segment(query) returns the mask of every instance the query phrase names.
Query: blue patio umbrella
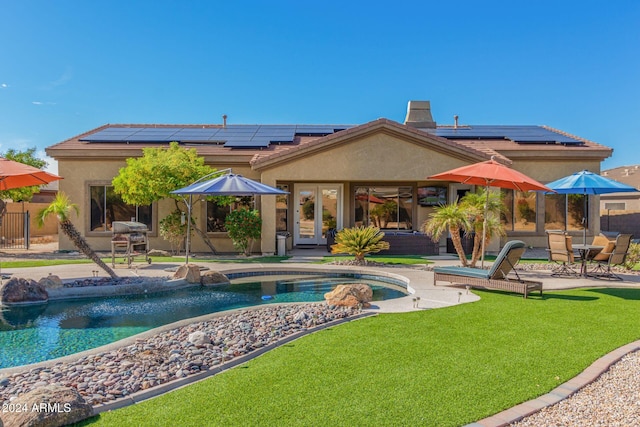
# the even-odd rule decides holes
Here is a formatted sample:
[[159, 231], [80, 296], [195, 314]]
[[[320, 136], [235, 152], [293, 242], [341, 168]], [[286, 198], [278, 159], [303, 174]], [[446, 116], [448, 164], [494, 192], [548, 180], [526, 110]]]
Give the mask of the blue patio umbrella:
[[189, 196], [187, 204], [188, 215], [186, 245], [186, 262], [188, 265], [189, 257], [190, 223], [193, 195], [216, 196], [244, 196], [267, 195], [283, 195], [289, 193], [279, 189], [250, 179], [237, 174], [234, 174], [227, 170], [228, 173], [207, 180], [207, 178], [225, 171], [217, 171], [203, 177], [186, 187], [171, 192], [171, 193], [185, 196]]
[[[575, 173], [571, 175], [546, 184], [549, 188], [560, 194], [580, 194], [584, 195], [584, 214], [586, 217], [587, 195], [594, 195], [624, 192], [637, 192], [638, 189], [586, 170]], [[583, 243], [586, 243], [586, 218], [583, 217]]]
[[174, 194], [189, 195], [225, 196], [279, 195], [287, 194], [287, 192], [233, 173], [229, 173], [204, 181], [198, 181], [186, 187], [170, 192]]

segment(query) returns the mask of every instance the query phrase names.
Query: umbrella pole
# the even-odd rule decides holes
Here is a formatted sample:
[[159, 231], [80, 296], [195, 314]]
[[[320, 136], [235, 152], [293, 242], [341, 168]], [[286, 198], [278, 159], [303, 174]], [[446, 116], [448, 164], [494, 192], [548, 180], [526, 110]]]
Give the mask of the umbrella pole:
[[488, 213], [489, 193], [489, 188], [487, 185], [486, 190], [486, 199], [484, 209], [482, 237], [481, 260], [481, 268], [484, 268], [485, 249], [486, 227], [487, 217]]
[[584, 195], [584, 199], [583, 218], [583, 244], [586, 245], [586, 238], [587, 220], [588, 216], [587, 209], [587, 195], [585, 191]]
[[189, 258], [190, 236], [190, 228], [191, 210], [192, 200], [192, 196], [190, 193], [189, 197], [189, 201], [187, 205], [187, 227], [186, 246], [185, 250], [186, 258], [185, 264], [189, 264]]

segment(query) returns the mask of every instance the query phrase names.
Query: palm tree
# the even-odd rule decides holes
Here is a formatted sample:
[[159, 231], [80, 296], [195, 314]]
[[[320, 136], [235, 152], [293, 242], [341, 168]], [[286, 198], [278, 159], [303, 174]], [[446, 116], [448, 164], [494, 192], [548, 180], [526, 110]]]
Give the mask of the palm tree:
[[487, 189], [484, 188], [480, 191], [475, 193], [471, 192], [467, 192], [461, 200], [461, 205], [471, 218], [471, 229], [475, 232], [472, 256], [470, 266], [474, 268], [477, 262], [481, 257], [482, 247], [482, 234], [485, 211], [485, 204], [487, 204], [486, 210], [487, 216], [485, 235], [485, 247], [494, 236], [504, 236], [505, 232], [502, 224], [499, 220], [498, 215], [505, 209], [502, 198], [502, 192], [490, 191], [487, 198]]
[[434, 212], [429, 215], [431, 218], [422, 225], [423, 231], [431, 237], [433, 241], [438, 241], [443, 234], [448, 231], [450, 235], [455, 249], [463, 266], [467, 266], [468, 264], [466, 256], [464, 252], [460, 235], [460, 230], [467, 231], [471, 229], [471, 223], [469, 219], [469, 214], [462, 205], [457, 202], [436, 207]]
[[105, 271], [114, 279], [118, 278], [114, 271], [103, 262], [75, 227], [70, 219], [73, 210], [78, 216], [79, 210], [76, 204], [71, 203], [67, 195], [62, 192], [58, 192], [53, 202], [47, 207], [39, 211], [37, 219], [40, 226], [43, 226], [46, 219], [49, 215], [56, 215], [62, 231], [74, 244], [79, 250]]

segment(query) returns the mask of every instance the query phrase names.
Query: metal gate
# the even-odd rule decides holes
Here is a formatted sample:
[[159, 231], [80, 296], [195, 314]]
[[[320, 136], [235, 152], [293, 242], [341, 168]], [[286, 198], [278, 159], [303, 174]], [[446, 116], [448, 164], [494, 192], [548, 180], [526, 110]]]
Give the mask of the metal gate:
[[5, 249], [29, 249], [30, 235], [30, 218], [28, 210], [27, 212], [6, 212], [0, 219], [0, 248]]

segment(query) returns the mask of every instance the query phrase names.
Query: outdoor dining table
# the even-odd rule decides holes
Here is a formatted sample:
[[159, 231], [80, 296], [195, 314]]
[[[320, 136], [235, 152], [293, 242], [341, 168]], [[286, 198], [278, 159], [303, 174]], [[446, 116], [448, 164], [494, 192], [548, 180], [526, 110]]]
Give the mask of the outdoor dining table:
[[604, 246], [588, 244], [579, 244], [575, 245], [572, 245], [572, 248], [580, 253], [581, 262], [581, 266], [580, 275], [587, 278], [587, 255], [590, 254], [593, 256], [600, 252], [604, 249]]

